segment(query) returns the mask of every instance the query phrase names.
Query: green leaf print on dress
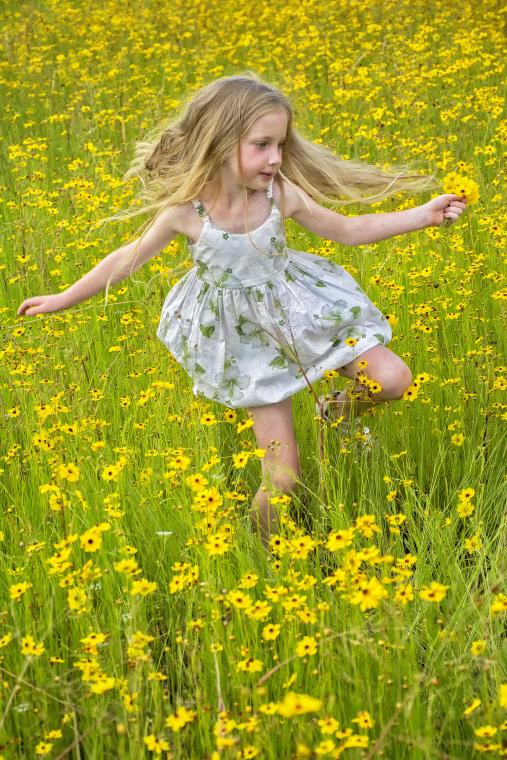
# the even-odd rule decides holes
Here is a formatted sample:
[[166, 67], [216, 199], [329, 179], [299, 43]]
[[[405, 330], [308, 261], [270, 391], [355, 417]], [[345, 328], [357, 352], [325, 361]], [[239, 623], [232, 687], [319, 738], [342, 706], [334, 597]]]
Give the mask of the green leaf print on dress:
[[250, 385], [251, 380], [251, 376], [245, 373], [241, 374], [239, 368], [235, 366], [236, 360], [232, 357], [228, 357], [224, 364], [224, 370], [218, 373], [216, 379], [216, 388], [218, 397], [225, 398], [234, 403], [239, 402], [244, 395], [243, 391]]
[[241, 280], [225, 268], [217, 265], [209, 266], [201, 260], [196, 260], [197, 272], [197, 276], [202, 280], [218, 288], [227, 285], [227, 287], [241, 287], [242, 283]]
[[331, 305], [325, 304], [317, 318], [324, 322], [331, 322], [338, 326], [342, 324], [345, 320], [345, 312], [348, 306], [348, 302], [343, 299], [339, 299]]
[[199, 326], [202, 333], [205, 337], [210, 338], [211, 338], [215, 330], [215, 325], [204, 325], [200, 324]]
[[253, 347], [270, 346], [270, 341], [266, 332], [261, 326], [252, 322], [243, 315], [239, 315], [239, 321], [235, 328], [240, 336], [240, 342], [246, 344], [252, 345]]
[[218, 305], [210, 299], [207, 305], [203, 308], [199, 318], [199, 327], [203, 335], [208, 338], [212, 337], [215, 331], [215, 328], [219, 313]]

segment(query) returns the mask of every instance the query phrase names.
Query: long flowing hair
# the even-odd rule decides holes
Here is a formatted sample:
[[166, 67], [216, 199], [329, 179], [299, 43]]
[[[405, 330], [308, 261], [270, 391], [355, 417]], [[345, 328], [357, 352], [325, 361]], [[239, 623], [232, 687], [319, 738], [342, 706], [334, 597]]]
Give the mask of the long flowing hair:
[[[198, 197], [204, 186], [220, 188], [220, 165], [236, 151], [240, 168], [240, 142], [261, 116], [281, 108], [287, 110], [288, 122], [280, 174], [286, 181], [303, 190], [316, 201], [340, 207], [356, 203], [371, 205], [402, 191], [418, 193], [435, 188], [440, 184], [434, 175], [418, 174], [405, 165], [393, 166], [385, 170], [366, 162], [339, 158], [329, 148], [306, 139], [294, 129], [292, 104], [283, 93], [251, 72], [223, 77], [213, 81], [188, 97], [179, 115], [168, 123], [157, 126], [142, 141], [136, 142], [135, 155], [122, 181], [138, 176], [142, 184], [135, 206], [102, 220], [100, 224], [148, 213], [153, 214], [144, 225], [145, 229], [126, 261], [121, 262], [121, 268], [135, 259], [140, 241], [162, 211], [168, 207], [186, 203]], [[243, 185], [245, 229], [248, 233], [246, 209], [247, 191]], [[282, 221], [284, 217], [285, 196], [280, 182]], [[106, 294], [113, 276], [116, 268], [107, 281]]]

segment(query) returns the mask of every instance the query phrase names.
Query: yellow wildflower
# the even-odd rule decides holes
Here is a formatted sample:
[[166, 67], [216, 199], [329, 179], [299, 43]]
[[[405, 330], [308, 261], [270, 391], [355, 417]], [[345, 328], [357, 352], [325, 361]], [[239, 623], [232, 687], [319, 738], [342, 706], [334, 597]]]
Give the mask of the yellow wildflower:
[[296, 652], [297, 656], [302, 657], [315, 655], [317, 650], [318, 644], [315, 638], [310, 636], [304, 636], [298, 644], [296, 648]]
[[188, 710], [183, 706], [177, 708], [175, 714], [167, 717], [165, 723], [166, 726], [175, 732], [179, 732], [186, 724], [192, 722], [197, 717], [197, 712], [192, 710]]
[[428, 586], [424, 586], [419, 593], [419, 597], [426, 601], [435, 602], [439, 602], [446, 597], [446, 592], [449, 587], [441, 584], [437, 582], [433, 582]]
[[277, 712], [284, 717], [290, 717], [303, 714], [310, 712], [315, 712], [319, 710], [322, 704], [322, 700], [303, 694], [298, 694], [290, 691], [285, 697], [283, 701], [277, 705]]
[[28, 589], [32, 587], [33, 584], [26, 582], [21, 582], [10, 586], [9, 589], [10, 599], [15, 600], [19, 599]]

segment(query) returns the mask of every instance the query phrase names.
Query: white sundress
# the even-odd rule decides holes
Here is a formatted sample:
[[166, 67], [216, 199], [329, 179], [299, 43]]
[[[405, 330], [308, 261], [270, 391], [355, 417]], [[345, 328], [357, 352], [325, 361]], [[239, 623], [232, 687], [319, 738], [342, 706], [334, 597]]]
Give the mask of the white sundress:
[[[264, 223], [248, 234], [227, 232], [214, 225], [200, 200], [191, 201], [204, 224], [198, 242], [188, 245], [194, 265], [169, 291], [163, 305], [157, 336], [184, 368], [194, 383], [192, 392], [231, 408], [255, 406], [279, 402], [321, 379], [325, 371], [340, 368], [374, 345], [389, 343], [392, 337], [391, 325], [349, 273], [339, 265], [313, 254], [287, 248], [281, 221], [281, 214], [272, 196], [272, 180], [266, 191], [272, 210]], [[357, 339], [354, 347], [344, 342], [347, 338]]]

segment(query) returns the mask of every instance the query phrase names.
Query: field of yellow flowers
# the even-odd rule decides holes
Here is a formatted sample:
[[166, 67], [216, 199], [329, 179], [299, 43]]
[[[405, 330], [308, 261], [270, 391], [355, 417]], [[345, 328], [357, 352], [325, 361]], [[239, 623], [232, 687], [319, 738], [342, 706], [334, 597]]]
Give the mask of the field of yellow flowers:
[[[506, 573], [506, 201], [505, 38], [501, 3], [372, 0], [276, 0], [242, 4], [228, 0], [7, 1], [4, 5], [0, 82], [3, 122], [1, 159], [1, 451], [0, 758], [142, 759], [147, 758], [385, 758], [389, 760], [450, 760], [507, 756]], [[304, 478], [297, 493], [275, 498], [284, 519], [268, 555], [250, 529], [248, 505], [260, 482], [261, 457], [246, 413], [194, 398], [187, 377], [154, 335], [165, 293], [192, 265], [181, 239], [111, 291], [106, 309], [102, 293], [61, 313], [19, 317], [16, 308], [28, 296], [63, 291], [107, 254], [135, 236], [137, 220], [98, 227], [96, 221], [129, 206], [139, 188], [135, 179], [121, 184], [137, 139], [176, 109], [187, 93], [221, 75], [254, 71], [284, 90], [294, 103], [297, 127], [309, 138], [327, 144], [341, 156], [385, 165], [407, 163], [422, 172], [436, 172], [450, 193], [459, 177], [479, 191], [458, 223], [351, 249], [317, 238], [289, 221], [290, 246], [331, 258], [353, 274], [394, 326], [391, 348], [411, 366], [415, 382], [403, 399], [376, 407], [366, 419], [378, 442], [370, 454], [315, 418], [313, 396], [303, 391], [293, 401]], [[403, 209], [430, 199], [401, 196], [373, 207], [380, 212]], [[346, 386], [347, 381], [332, 372], [316, 385], [318, 393]], [[344, 213], [372, 212], [358, 205]]]

